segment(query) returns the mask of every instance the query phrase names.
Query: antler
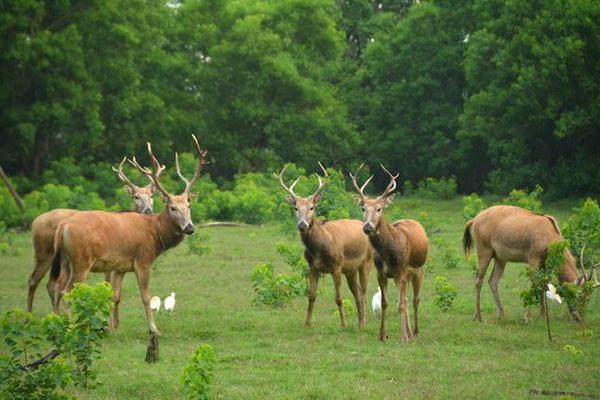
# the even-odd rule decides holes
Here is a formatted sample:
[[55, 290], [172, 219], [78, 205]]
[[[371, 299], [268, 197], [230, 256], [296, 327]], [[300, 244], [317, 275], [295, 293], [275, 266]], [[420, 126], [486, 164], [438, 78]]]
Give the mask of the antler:
[[380, 165], [385, 172], [390, 176], [390, 182], [383, 193], [378, 197], [382, 198], [386, 197], [393, 193], [396, 187], [396, 179], [398, 178], [399, 174], [393, 175], [381, 164]]
[[582, 275], [582, 277], [584, 281], [584, 283], [587, 282], [586, 271], [585, 272], [584, 261], [584, 253], [586, 246], [587, 245], [583, 245], [583, 246], [580, 253], [580, 264]]
[[201, 149], [196, 137], [193, 133], [192, 136], [196, 150], [199, 156], [199, 161], [193, 176], [191, 180], [187, 180], [182, 174], [180, 170], [179, 162], [178, 157], [178, 152], [175, 153], [176, 169], [177, 174], [186, 184], [184, 194], [190, 194], [190, 191], [199, 177], [202, 169], [202, 165], [207, 164], [206, 160], [205, 162], [207, 151]]
[[142, 173], [149, 177], [153, 184], [155, 188], [159, 190], [163, 195], [167, 197], [172, 195], [160, 184], [159, 180], [159, 176], [161, 172], [165, 169], [165, 166], [160, 164], [160, 163], [154, 155], [152, 151], [151, 143], [147, 142], [147, 148], [154, 167], [154, 171], [146, 167], [142, 167], [136, 160], [135, 155], [129, 162]]
[[[318, 195], [323, 189], [327, 182], [322, 180], [320, 175], [317, 173], [315, 173], [317, 176], [319, 182], [319, 186], [316, 190], [310, 197], [314, 197]], [[327, 171], [320, 162], [321, 161], [317, 161], [320, 167], [323, 172], [323, 176], [324, 178], [328, 178], [329, 176]]]
[[125, 156], [119, 165], [118, 169], [113, 166], [112, 165], [112, 170], [116, 172], [119, 178], [124, 184], [128, 186], [132, 189], [135, 190], [137, 186], [131, 182], [124, 172], [123, 171], [123, 166], [127, 159]]
[[291, 186], [287, 187], [283, 181], [283, 175], [289, 164], [288, 164], [283, 167], [283, 168], [279, 174], [273, 173], [273, 174], [278, 180], [280, 184], [283, 188], [294, 200], [298, 197], [293, 191], [294, 186], [296, 185], [300, 178], [299, 176], [294, 182], [293, 182]]
[[582, 274], [583, 282], [586, 283], [593, 280], [595, 285], [594, 287], [600, 287], [600, 281], [599, 281], [597, 276], [596, 269], [597, 267], [600, 263], [592, 263], [590, 271], [588, 275], [586, 277], [586, 271], [584, 265], [584, 253], [586, 245], [585, 244], [582, 248], [580, 255], [580, 265], [582, 272]]
[[368, 197], [363, 193], [364, 189], [367, 185], [372, 179], [374, 175], [372, 175], [366, 180], [362, 186], [363, 187], [359, 187], [357, 182], [356, 177], [361, 169], [364, 165], [364, 163], [361, 163], [361, 164], [357, 170], [354, 175], [351, 173], [349, 173], [350, 178], [351, 176], [352, 182], [354, 187], [361, 197], [362, 199], [366, 199]]

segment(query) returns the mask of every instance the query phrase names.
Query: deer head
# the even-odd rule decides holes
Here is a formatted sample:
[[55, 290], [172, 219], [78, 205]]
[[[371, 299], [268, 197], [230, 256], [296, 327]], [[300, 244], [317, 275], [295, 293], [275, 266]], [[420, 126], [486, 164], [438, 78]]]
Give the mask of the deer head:
[[[123, 165], [127, 159], [125, 156], [119, 165], [118, 169], [113, 166], [112, 168], [117, 174], [120, 180], [124, 183], [124, 187], [126, 191], [134, 201], [135, 210], [143, 214], [153, 214], [153, 195], [155, 194], [156, 190], [152, 183], [152, 182], [145, 186], [141, 187], [134, 184], [126, 175], [123, 170]], [[157, 172], [157, 176], [159, 176], [165, 168], [164, 164]]]
[[150, 178], [155, 187], [160, 194], [161, 198], [165, 204], [165, 211], [178, 228], [185, 234], [192, 234], [195, 229], [191, 217], [190, 203], [196, 195], [190, 191], [200, 176], [202, 166], [207, 163], [205, 160], [207, 152], [201, 149], [196, 137], [192, 135], [195, 147], [199, 157], [198, 163], [192, 179], [188, 180], [181, 174], [177, 156], [176, 157], [176, 167], [178, 175], [187, 184], [182, 194], [176, 195], [169, 193], [160, 183], [157, 173], [161, 169], [161, 165], [157, 159], [153, 154], [151, 144], [147, 143], [148, 150], [153, 166], [152, 170], [148, 168], [140, 166], [135, 157], [129, 162], [141, 172]]
[[[298, 177], [288, 188], [283, 180], [283, 175], [288, 166], [286, 164], [279, 174], [274, 173], [275, 178], [277, 178], [281, 186], [288, 194], [286, 197], [286, 201], [294, 207], [295, 213], [298, 221], [297, 226], [301, 233], [307, 232], [314, 222], [316, 214], [316, 207], [321, 198], [326, 181], [324, 182], [319, 174], [316, 174], [318, 179], [319, 185], [315, 192], [311, 195], [307, 197], [300, 197], [295, 194], [293, 189], [301, 177]], [[323, 177], [327, 179], [328, 175], [326, 170], [319, 161], [318, 163], [323, 173]]]
[[372, 199], [368, 198], [364, 193], [364, 189], [374, 176], [372, 174], [360, 188], [357, 182], [356, 177], [361, 169], [364, 165], [364, 163], [360, 165], [355, 174], [349, 173], [354, 187], [358, 194], [358, 205], [362, 208], [364, 225], [363, 226], [363, 231], [369, 235], [376, 232], [383, 215], [383, 209], [392, 202], [394, 196], [393, 192], [396, 187], [396, 180], [399, 174], [393, 175], [382, 165], [381, 166], [386, 173], [390, 176], [390, 182], [382, 194], [376, 198]]

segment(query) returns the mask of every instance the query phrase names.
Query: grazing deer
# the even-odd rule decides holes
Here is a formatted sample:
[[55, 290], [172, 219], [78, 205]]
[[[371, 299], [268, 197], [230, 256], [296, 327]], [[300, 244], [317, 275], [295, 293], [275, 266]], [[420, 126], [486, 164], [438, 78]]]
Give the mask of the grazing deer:
[[[75, 283], [83, 281], [90, 271], [99, 272], [114, 271], [119, 274], [135, 272], [151, 335], [159, 335], [150, 306], [150, 298], [148, 290], [151, 266], [154, 260], [165, 251], [179, 244], [186, 234], [192, 234], [195, 229], [191, 219], [190, 202], [196, 195], [190, 191], [200, 176], [202, 167], [205, 163], [206, 152], [201, 149], [195, 136], [192, 137], [199, 157], [197, 167], [191, 180], [183, 178], [186, 183], [185, 189], [181, 195], [170, 194], [161, 184], [157, 173], [162, 167], [152, 152], [151, 146], [148, 142], [148, 149], [153, 165], [153, 170], [140, 166], [135, 158], [130, 162], [141, 172], [150, 178], [165, 204], [164, 210], [159, 215], [146, 215], [131, 213], [113, 213], [98, 211], [80, 212], [65, 220], [59, 225], [55, 241], [55, 255], [52, 268], [51, 277], [55, 279], [62, 270], [68, 272], [69, 279], [55, 297], [54, 310], [58, 312], [59, 304], [63, 293], [70, 290]], [[120, 287], [116, 287], [114, 293], [120, 293]]]
[[[311, 319], [316, 296], [319, 277], [321, 273], [327, 273], [333, 276], [335, 291], [335, 300], [338, 307], [342, 327], [346, 326], [345, 318], [342, 305], [341, 284], [342, 273], [346, 278], [347, 284], [354, 297], [358, 314], [359, 329], [363, 329], [365, 322], [365, 307], [369, 276], [373, 265], [373, 255], [371, 247], [361, 230], [362, 226], [360, 221], [347, 219], [328, 221], [320, 221], [316, 214], [316, 208], [321, 198], [325, 183], [318, 174], [319, 186], [313, 194], [307, 197], [298, 197], [293, 190], [300, 177], [289, 187], [283, 182], [283, 175], [287, 167], [287, 164], [278, 175], [274, 174], [282, 187], [288, 194], [285, 200], [293, 206], [298, 220], [297, 227], [300, 233], [301, 239], [305, 247], [304, 256], [309, 265], [309, 286], [308, 305], [305, 326], [311, 326]], [[324, 167], [319, 163], [326, 179], [328, 174]]]
[[[364, 189], [373, 177], [369, 177], [360, 188], [355, 178], [364, 164], [361, 165], [353, 176], [350, 172], [353, 185], [359, 196], [359, 204], [362, 208], [364, 220], [363, 231], [367, 234], [371, 244], [377, 252], [375, 262], [377, 269], [378, 282], [381, 290], [381, 321], [379, 337], [383, 342], [387, 339], [386, 324], [386, 309], [388, 304], [387, 283], [388, 278], [393, 278], [399, 293], [399, 310], [401, 322], [401, 341], [408, 342], [413, 335], [418, 335], [418, 316], [419, 294], [422, 286], [424, 275], [423, 266], [426, 260], [428, 251], [428, 239], [425, 231], [419, 222], [407, 219], [399, 220], [391, 224], [386, 221], [383, 215], [384, 208], [392, 202], [398, 174], [394, 176], [381, 165], [384, 170], [390, 177], [390, 182], [382, 194], [373, 200], [364, 195]], [[414, 329], [411, 333], [407, 307], [407, 279], [412, 283], [413, 291]]]
[[[35, 219], [32, 224], [32, 239], [34, 251], [34, 269], [30, 276], [28, 283], [28, 290], [27, 311], [32, 312], [34, 295], [40, 282], [50, 269], [52, 264], [52, 259], [54, 251], [54, 239], [57, 227], [61, 221], [79, 212], [78, 210], [62, 209], [55, 209], [42, 214]], [[134, 211], [146, 214], [152, 214], [153, 210], [153, 198], [154, 190], [152, 184], [142, 187], [137, 186], [131, 182], [123, 171], [123, 166], [127, 158], [123, 158], [118, 169], [113, 168], [120, 179], [125, 185], [124, 187], [133, 200], [134, 204]], [[54, 285], [48, 285], [47, 289], [52, 301], [55, 290]], [[110, 273], [106, 273], [106, 280], [112, 282]]]
[[[500, 299], [498, 289], [499, 281], [503, 273], [507, 262], [513, 262], [528, 263], [531, 270], [536, 270], [544, 265], [548, 249], [551, 243], [563, 239], [556, 219], [551, 216], [538, 214], [516, 206], [500, 205], [488, 208], [466, 223], [463, 238], [463, 247], [466, 257], [474, 243], [477, 251], [478, 267], [475, 286], [476, 290], [476, 303], [474, 320], [481, 321], [480, 294], [487, 268], [492, 258], [494, 259], [494, 267], [489, 280], [489, 285], [496, 304], [496, 311], [499, 318], [504, 318], [504, 311]], [[582, 264], [583, 275], [579, 277], [574, 258], [568, 249], [564, 249], [565, 260], [559, 271], [559, 281], [581, 284], [591, 279], [594, 274], [594, 268], [587, 278]], [[544, 301], [540, 301], [540, 314], [545, 316]], [[570, 308], [571, 314], [576, 321], [580, 319], [575, 310]]]

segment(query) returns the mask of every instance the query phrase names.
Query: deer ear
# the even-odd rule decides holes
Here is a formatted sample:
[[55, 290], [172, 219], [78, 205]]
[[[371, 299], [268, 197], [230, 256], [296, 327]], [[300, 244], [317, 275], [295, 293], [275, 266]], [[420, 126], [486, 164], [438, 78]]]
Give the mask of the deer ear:
[[124, 188], [127, 193], [131, 196], [135, 195], [134, 194], [134, 190], [128, 185], [124, 185]]
[[356, 194], [353, 194], [353, 198], [357, 205], [362, 206], [363, 204], [363, 199], [360, 195]]
[[391, 204], [394, 199], [395, 195], [395, 194], [391, 193], [393, 194], [388, 195], [385, 199], [385, 204], [386, 208], [389, 204]]
[[296, 205], [296, 203], [295, 198], [289, 195], [288, 194], [285, 198], [286, 202], [287, 202], [292, 205]]
[[198, 193], [192, 192], [190, 192], [188, 196], [188, 202], [190, 202], [194, 200], [198, 195]]
[[168, 203], [169, 203], [169, 197], [165, 195], [161, 192], [159, 192], [159, 195], [162, 201], [165, 205]]

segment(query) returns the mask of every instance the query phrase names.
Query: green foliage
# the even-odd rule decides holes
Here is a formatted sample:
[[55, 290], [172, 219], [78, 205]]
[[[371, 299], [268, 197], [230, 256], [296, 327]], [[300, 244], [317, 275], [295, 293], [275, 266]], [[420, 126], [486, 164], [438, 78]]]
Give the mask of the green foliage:
[[434, 283], [435, 296], [434, 297], [434, 303], [439, 307], [442, 312], [446, 312], [452, 309], [455, 300], [457, 296], [457, 290], [453, 285], [449, 283], [446, 277], [440, 276], [436, 276]]
[[453, 247], [449, 246], [445, 240], [439, 237], [434, 240], [434, 244], [435, 244], [439, 253], [440, 258], [443, 264], [446, 269], [456, 269], [461, 262], [461, 258], [458, 253]]
[[20, 253], [17, 247], [15, 246], [14, 241], [15, 234], [14, 230], [8, 230], [5, 223], [0, 219], [0, 254], [4, 255], [8, 255], [15, 256], [19, 255]]
[[309, 268], [308, 264], [303, 256], [303, 250], [299, 246], [295, 245], [287, 245], [281, 241], [276, 244], [276, 250], [278, 253], [284, 260], [294, 273], [297, 273], [305, 277], [308, 277]]
[[255, 268], [251, 276], [253, 286], [256, 296], [252, 303], [259, 305], [264, 305], [274, 307], [280, 307], [286, 305], [295, 297], [301, 296], [306, 293], [306, 280], [302, 275], [297, 273], [289, 274], [280, 274], [275, 277], [272, 264], [258, 264]]
[[[342, 300], [342, 307], [345, 317], [348, 318], [353, 316], [356, 315], [356, 309], [355, 304], [353, 300], [349, 298], [345, 298], [343, 299]], [[336, 318], [336, 319], [340, 317], [339, 309], [336, 309], [332, 315], [332, 316]]]
[[209, 243], [210, 239], [210, 235], [205, 231], [199, 231], [187, 237], [186, 241], [188, 248], [188, 254], [194, 254], [198, 256], [203, 256], [211, 253], [211, 248]]
[[[95, 380], [95, 371], [90, 370], [93, 360], [99, 357], [100, 340], [106, 337], [108, 320], [112, 306], [112, 290], [109, 284], [101, 283], [94, 287], [84, 284], [78, 284], [65, 297], [71, 308], [71, 317], [50, 314], [42, 319], [35, 318], [32, 314], [17, 310], [7, 312], [0, 318], [0, 331], [7, 354], [0, 354], [0, 398], [15, 399], [69, 399], [61, 390], [74, 382], [87, 388], [89, 380]], [[58, 357], [52, 358], [36, 368], [22, 368], [48, 355], [51, 348], [58, 353]]]
[[600, 260], [600, 208], [598, 204], [594, 199], [587, 198], [581, 207], [574, 209], [572, 214], [562, 229], [563, 234], [570, 242], [572, 251], [575, 255], [579, 255], [585, 245], [584, 258], [584, 265], [589, 266]]
[[418, 222], [422, 225], [426, 232], [429, 237], [435, 235], [440, 229], [438, 224], [436, 220], [426, 211], [421, 211], [418, 216]]
[[539, 197], [543, 190], [543, 189], [540, 185], [536, 185], [534, 191], [528, 192], [524, 190], [513, 189], [509, 194], [507, 198], [503, 199], [503, 204], [507, 204], [521, 207], [532, 211], [537, 213], [541, 213], [542, 209], [542, 203]]
[[478, 213], [482, 211], [487, 207], [485, 203], [475, 192], [470, 195], [463, 197], [463, 206], [464, 204], [463, 213], [463, 217], [465, 221], [467, 221], [475, 217]]
[[553, 243], [549, 246], [547, 256], [543, 267], [536, 270], [527, 269], [527, 275], [531, 282], [531, 287], [521, 293], [521, 298], [525, 307], [539, 304], [541, 298], [548, 289], [548, 284], [551, 283], [559, 288], [558, 278], [561, 266], [565, 260], [565, 251], [569, 246], [568, 240], [561, 240]]
[[213, 348], [209, 344], [203, 343], [196, 348], [192, 357], [182, 371], [180, 380], [182, 385], [185, 398], [192, 400], [208, 400], [210, 397], [210, 386], [213, 376], [213, 372], [216, 362], [216, 354]]
[[65, 295], [65, 300], [69, 306], [71, 314], [69, 326], [64, 331], [54, 330], [56, 344], [59, 350], [64, 351], [69, 354], [75, 364], [74, 377], [77, 382], [87, 388], [90, 382], [94, 382], [96, 375], [91, 368], [93, 361], [100, 357], [100, 340], [108, 336], [108, 323], [113, 305], [112, 294], [112, 288], [109, 283], [103, 282], [93, 287], [83, 283], [76, 284], [70, 292]]
[[15, 227], [21, 225], [21, 211], [16, 204], [8, 189], [3, 186], [5, 185], [0, 185], [0, 222], [4, 223], [6, 227]]
[[429, 177], [424, 180], [420, 181], [415, 192], [416, 195], [422, 197], [432, 199], [452, 199], [457, 193], [457, 185], [456, 178], [452, 176], [453, 177], [437, 179]]

